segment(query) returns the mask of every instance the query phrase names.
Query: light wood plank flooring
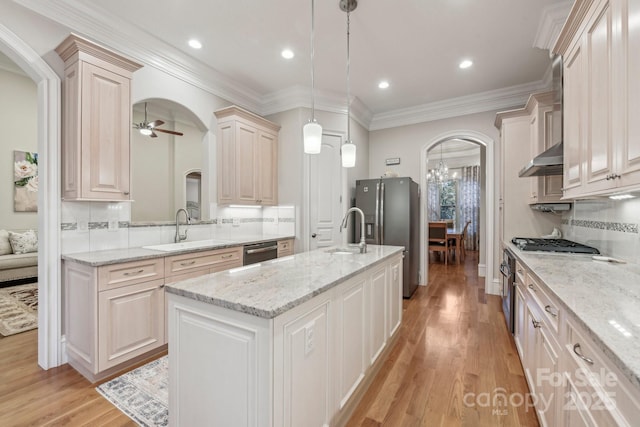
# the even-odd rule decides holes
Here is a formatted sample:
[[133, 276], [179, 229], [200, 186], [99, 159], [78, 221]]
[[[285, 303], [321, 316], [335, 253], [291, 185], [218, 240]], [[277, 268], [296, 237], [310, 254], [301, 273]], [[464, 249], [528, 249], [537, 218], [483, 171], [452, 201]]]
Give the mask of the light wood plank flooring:
[[529, 392], [513, 340], [508, 331], [501, 309], [501, 297], [484, 294], [484, 280], [477, 277], [478, 252], [469, 252], [463, 265], [438, 263], [430, 264], [429, 287], [419, 287], [412, 299], [403, 301], [403, 322], [399, 337], [384, 364], [349, 421], [348, 426], [539, 426], [533, 409], [526, 410], [526, 406], [489, 406], [496, 394], [517, 395], [512, 401], [517, 402]]
[[[538, 426], [534, 411], [523, 406], [494, 408], [475, 405], [475, 397], [487, 392], [492, 399], [495, 393], [526, 394], [528, 390], [512, 339], [507, 332], [498, 297], [483, 294], [484, 282], [477, 277], [477, 252], [469, 252], [464, 265], [430, 264], [430, 287], [419, 287], [412, 299], [404, 301], [403, 324], [399, 336], [386, 361], [348, 423], [352, 426]], [[0, 426], [134, 426], [133, 422], [96, 392], [93, 385], [67, 365], [46, 371], [37, 368], [37, 332], [36, 330], [0, 339]]]

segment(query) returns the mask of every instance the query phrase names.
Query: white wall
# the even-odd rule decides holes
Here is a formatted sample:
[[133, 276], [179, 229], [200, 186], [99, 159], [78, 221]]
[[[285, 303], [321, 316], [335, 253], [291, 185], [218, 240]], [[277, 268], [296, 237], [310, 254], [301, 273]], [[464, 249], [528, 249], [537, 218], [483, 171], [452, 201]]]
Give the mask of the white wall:
[[0, 123], [1, 127], [0, 146], [0, 198], [0, 229], [37, 229], [37, 212], [14, 212], [14, 150], [33, 152], [37, 152], [37, 88], [35, 84], [29, 77], [0, 69]]

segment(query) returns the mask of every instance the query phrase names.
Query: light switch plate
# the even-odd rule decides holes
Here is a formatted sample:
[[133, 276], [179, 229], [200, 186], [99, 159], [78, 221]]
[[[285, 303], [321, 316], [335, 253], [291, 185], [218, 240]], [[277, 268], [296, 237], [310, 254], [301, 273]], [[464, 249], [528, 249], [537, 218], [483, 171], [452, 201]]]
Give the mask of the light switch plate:
[[235, 226], [239, 226], [240, 224], [240, 219], [238, 218], [233, 218], [232, 221], [232, 225]]

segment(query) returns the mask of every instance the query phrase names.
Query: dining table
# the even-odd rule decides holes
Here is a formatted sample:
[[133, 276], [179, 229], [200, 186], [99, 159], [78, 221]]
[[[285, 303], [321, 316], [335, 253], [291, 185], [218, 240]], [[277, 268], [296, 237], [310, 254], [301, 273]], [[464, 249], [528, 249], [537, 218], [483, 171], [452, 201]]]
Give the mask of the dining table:
[[461, 253], [462, 239], [462, 230], [459, 230], [455, 227], [448, 228], [446, 233], [447, 239], [455, 239], [455, 246], [456, 264], [460, 264], [461, 260], [461, 256], [462, 252]]

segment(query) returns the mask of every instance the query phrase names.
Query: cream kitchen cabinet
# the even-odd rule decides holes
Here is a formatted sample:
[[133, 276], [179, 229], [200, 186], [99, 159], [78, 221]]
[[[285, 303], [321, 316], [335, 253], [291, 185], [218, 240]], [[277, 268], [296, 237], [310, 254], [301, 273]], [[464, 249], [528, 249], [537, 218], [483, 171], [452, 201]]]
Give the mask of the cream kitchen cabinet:
[[154, 259], [94, 267], [65, 260], [63, 266], [66, 347], [69, 363], [93, 383], [122, 369], [126, 362], [132, 364], [156, 352], [164, 350], [166, 342], [165, 336], [164, 269], [164, 257]]
[[218, 122], [217, 146], [218, 182], [218, 204], [275, 205], [278, 200], [278, 134], [280, 126], [236, 106], [231, 106], [215, 112]]
[[78, 36], [72, 34], [55, 49], [65, 63], [65, 75], [63, 85], [62, 191], [64, 200], [90, 200], [121, 201], [130, 199], [130, 136], [132, 119], [130, 85], [132, 75], [141, 65]]
[[277, 258], [293, 255], [294, 253], [294, 239], [289, 239], [285, 240], [282, 240], [278, 241], [277, 254]]
[[[560, 126], [559, 113], [560, 115], [560, 105], [554, 106], [554, 92], [546, 92], [531, 95], [525, 108], [530, 114], [530, 136], [531, 158], [538, 155], [560, 141], [553, 141], [552, 136], [556, 133], [552, 130], [554, 126]], [[541, 203], [548, 203], [559, 202], [563, 196], [562, 187], [562, 175], [551, 176], [529, 177], [531, 188], [529, 204]]]
[[600, 0], [596, 1], [576, 1], [554, 50], [564, 56], [565, 113], [564, 120], [565, 159], [564, 186], [565, 198], [572, 198], [610, 194], [640, 188], [640, 126], [637, 119], [640, 109], [640, 84], [635, 76], [640, 72], [640, 60], [637, 53], [640, 48], [640, 28], [632, 21], [640, 11], [640, 3], [636, 0]]

